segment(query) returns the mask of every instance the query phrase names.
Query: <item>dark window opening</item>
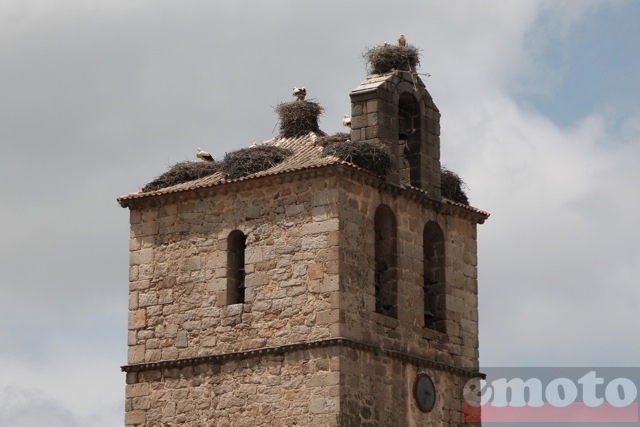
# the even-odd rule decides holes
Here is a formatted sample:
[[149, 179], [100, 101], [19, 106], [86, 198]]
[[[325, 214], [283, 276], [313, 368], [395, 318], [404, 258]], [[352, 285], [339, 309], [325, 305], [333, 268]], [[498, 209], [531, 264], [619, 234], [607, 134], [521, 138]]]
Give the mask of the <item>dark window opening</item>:
[[445, 253], [444, 236], [441, 228], [437, 223], [430, 221], [425, 226], [423, 235], [424, 289], [424, 323], [425, 327], [446, 333], [446, 292], [445, 269]]
[[397, 259], [396, 222], [395, 217], [391, 209], [385, 205], [380, 205], [376, 211], [374, 220], [375, 236], [375, 261], [374, 278], [375, 300], [375, 311], [388, 316], [397, 318]]
[[229, 235], [227, 243], [227, 300], [228, 304], [244, 303], [246, 287], [245, 282], [245, 260], [246, 236], [240, 230], [234, 230]]
[[405, 141], [405, 146], [403, 154], [409, 163], [410, 171], [410, 179], [411, 185], [418, 188], [422, 188], [421, 164], [422, 146], [421, 117], [419, 105], [414, 95], [410, 93], [404, 93], [400, 96], [398, 110], [399, 140]]

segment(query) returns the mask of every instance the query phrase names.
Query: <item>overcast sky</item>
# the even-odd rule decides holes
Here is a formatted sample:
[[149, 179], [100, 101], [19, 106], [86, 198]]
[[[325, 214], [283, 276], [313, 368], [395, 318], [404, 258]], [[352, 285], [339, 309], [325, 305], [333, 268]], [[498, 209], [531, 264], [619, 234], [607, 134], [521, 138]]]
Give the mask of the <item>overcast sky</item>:
[[203, 147], [219, 159], [226, 152], [271, 138], [277, 131], [273, 106], [289, 99], [292, 86], [303, 86], [326, 110], [320, 125], [328, 133], [342, 131], [341, 118], [350, 112], [349, 92], [367, 77], [362, 54], [365, 48], [396, 40], [400, 33], [423, 51], [420, 72], [432, 75], [424, 80], [442, 114], [442, 162], [468, 182], [471, 204], [492, 213], [479, 232], [481, 365], [488, 366], [637, 366], [640, 359], [640, 289], [636, 272], [640, 264], [640, 190], [640, 57], [638, 53], [640, 2], [631, 0], [378, 1], [86, 0], [0, 0], [0, 237], [0, 427], [109, 427], [123, 424], [125, 379], [118, 367], [126, 363], [128, 275], [128, 211], [117, 206], [116, 197], [137, 190], [177, 161], [194, 160], [196, 147]]

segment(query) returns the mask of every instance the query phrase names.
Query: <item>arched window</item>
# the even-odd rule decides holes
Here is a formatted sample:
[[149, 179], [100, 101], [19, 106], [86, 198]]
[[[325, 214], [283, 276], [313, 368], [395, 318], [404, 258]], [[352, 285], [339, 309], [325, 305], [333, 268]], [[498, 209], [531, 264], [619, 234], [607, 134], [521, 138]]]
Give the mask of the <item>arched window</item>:
[[375, 311], [382, 314], [392, 317], [397, 317], [397, 261], [396, 222], [395, 217], [391, 209], [385, 205], [380, 205], [377, 209], [374, 217], [375, 239], [375, 268], [374, 272], [375, 294]]
[[429, 221], [425, 226], [423, 236], [424, 290], [424, 321], [425, 327], [442, 332], [446, 332], [445, 318], [446, 308], [445, 254], [444, 236], [442, 230], [438, 224], [433, 221]]
[[246, 237], [240, 230], [234, 230], [229, 234], [227, 242], [227, 300], [228, 304], [245, 303], [245, 259]]
[[418, 188], [422, 188], [421, 163], [421, 145], [422, 145], [420, 104], [412, 93], [406, 92], [400, 95], [398, 109], [399, 140], [406, 142], [403, 155], [408, 161], [410, 170], [409, 173], [411, 185]]

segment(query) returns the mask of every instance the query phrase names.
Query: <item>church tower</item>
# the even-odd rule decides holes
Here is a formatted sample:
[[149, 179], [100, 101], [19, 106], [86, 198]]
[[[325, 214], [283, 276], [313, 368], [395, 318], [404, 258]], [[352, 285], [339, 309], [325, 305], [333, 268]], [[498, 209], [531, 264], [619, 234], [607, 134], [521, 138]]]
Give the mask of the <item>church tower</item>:
[[[316, 121], [293, 121], [302, 128], [282, 128], [280, 136], [232, 156], [207, 165], [212, 171], [193, 180], [144, 189], [117, 199], [131, 214], [128, 362], [122, 369], [127, 373], [125, 426], [456, 426], [462, 423], [463, 386], [478, 375], [477, 226], [489, 218], [487, 213], [448, 197], [441, 180], [439, 128], [440, 114], [412, 65], [395, 64], [370, 76], [350, 93], [352, 111], [350, 136], [326, 137], [317, 127], [318, 105], [300, 98], [279, 108], [281, 115], [293, 110], [315, 115]], [[340, 149], [384, 152], [389, 161], [387, 171], [373, 170], [353, 155], [340, 157]], [[253, 170], [239, 170], [267, 153], [271, 162]], [[383, 46], [401, 52], [409, 47]]]

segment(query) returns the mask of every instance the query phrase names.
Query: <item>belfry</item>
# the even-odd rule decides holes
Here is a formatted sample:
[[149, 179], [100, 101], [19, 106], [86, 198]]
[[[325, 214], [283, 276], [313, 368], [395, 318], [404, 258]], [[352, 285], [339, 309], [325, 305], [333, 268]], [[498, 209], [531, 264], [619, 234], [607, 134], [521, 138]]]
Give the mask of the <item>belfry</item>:
[[350, 133], [327, 136], [316, 126], [321, 107], [303, 97], [277, 107], [284, 127], [278, 137], [228, 155], [222, 162], [200, 162], [180, 166], [197, 172], [191, 179], [152, 186], [117, 199], [120, 205], [130, 210], [130, 262], [128, 342], [125, 425], [130, 426], [459, 426], [462, 421], [463, 386], [478, 375], [477, 225], [484, 222], [490, 214], [469, 205], [444, 186], [440, 161], [440, 113], [416, 71], [415, 47], [407, 46], [380, 46], [370, 58], [373, 72], [349, 94], [351, 105]]

